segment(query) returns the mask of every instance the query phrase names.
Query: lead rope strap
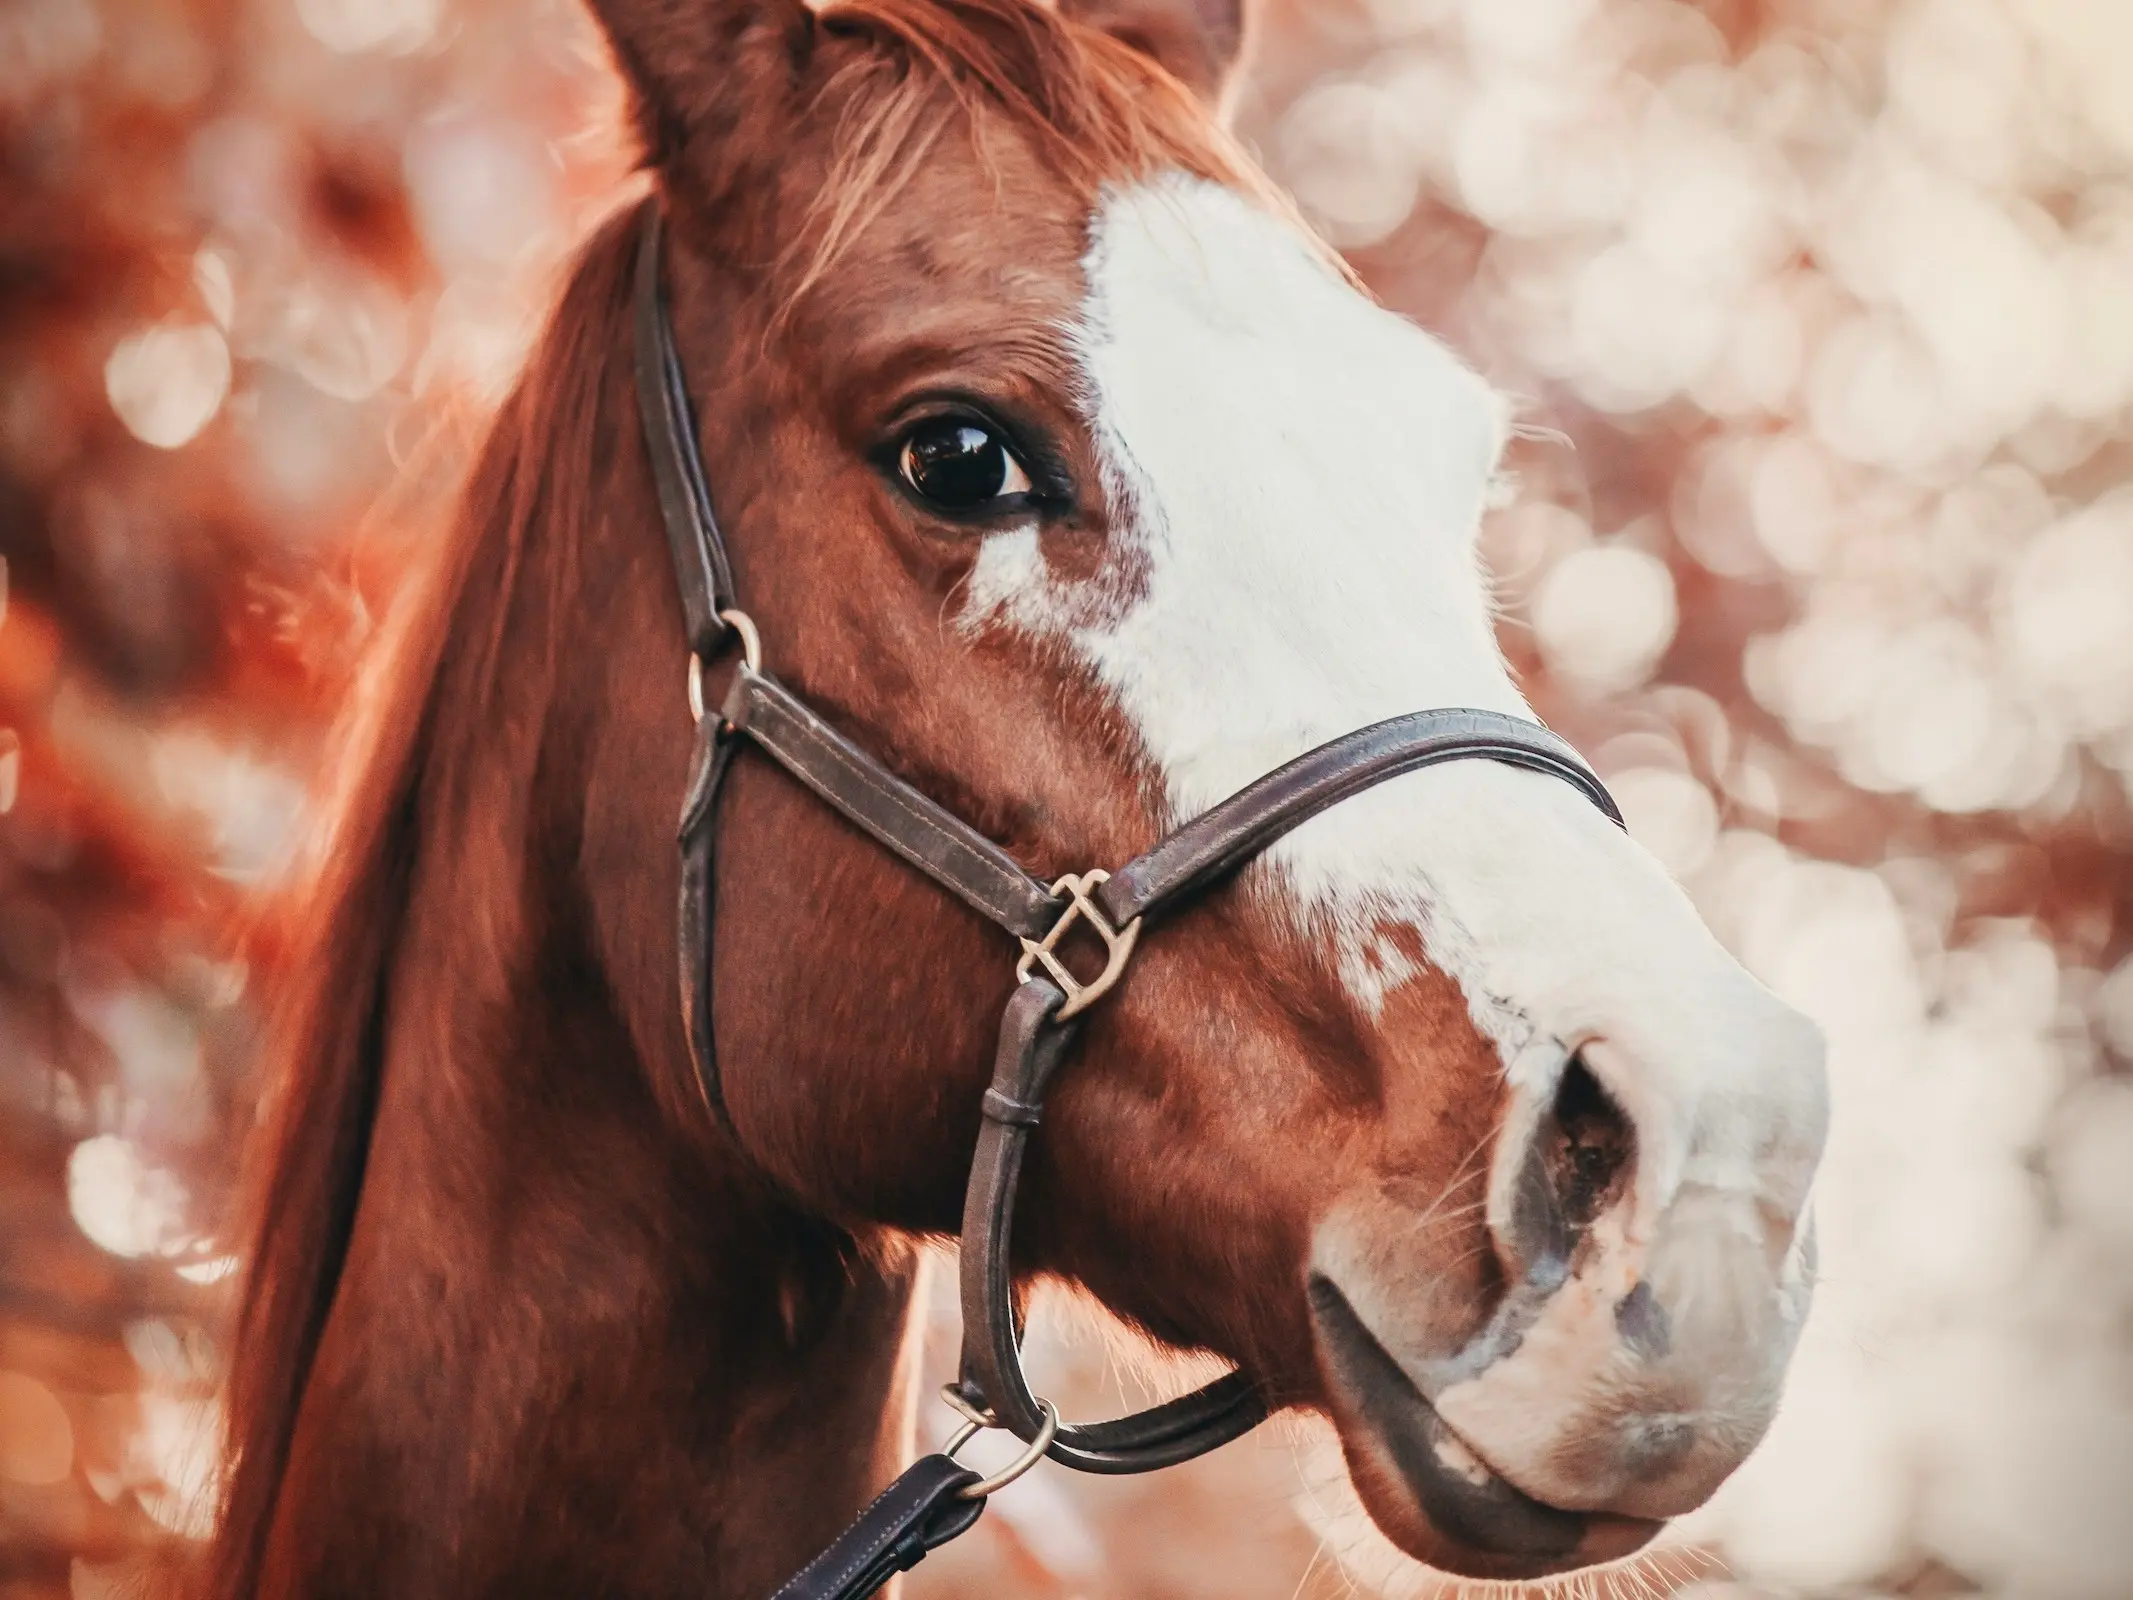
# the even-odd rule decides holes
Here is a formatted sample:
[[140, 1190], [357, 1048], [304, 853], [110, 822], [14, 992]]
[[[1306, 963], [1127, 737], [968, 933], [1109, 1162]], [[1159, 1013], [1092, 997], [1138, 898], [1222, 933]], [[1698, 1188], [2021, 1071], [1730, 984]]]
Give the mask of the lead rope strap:
[[896, 1574], [911, 1569], [933, 1549], [966, 1531], [982, 1513], [986, 1498], [968, 1492], [982, 1484], [978, 1474], [942, 1452], [922, 1456], [868, 1506], [841, 1535], [776, 1591], [771, 1600], [865, 1600]]

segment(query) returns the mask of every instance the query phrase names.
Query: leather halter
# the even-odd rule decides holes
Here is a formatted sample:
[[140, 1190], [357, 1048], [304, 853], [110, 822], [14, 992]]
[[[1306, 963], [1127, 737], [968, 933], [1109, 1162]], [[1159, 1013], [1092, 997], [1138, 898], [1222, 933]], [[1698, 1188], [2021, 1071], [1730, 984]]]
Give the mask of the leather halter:
[[[695, 1066], [708, 1105], [731, 1133], [716, 1056], [710, 991], [716, 800], [728, 765], [743, 742], [755, 746], [856, 827], [1021, 943], [1020, 981], [1007, 1006], [968, 1184], [961, 1236], [962, 1361], [948, 1397], [975, 1427], [1002, 1426], [1033, 1446], [1024, 1463], [1043, 1456], [1086, 1472], [1135, 1473], [1183, 1462], [1242, 1435], [1267, 1416], [1266, 1402], [1240, 1370], [1182, 1397], [1114, 1421], [1069, 1426], [1031, 1392], [1022, 1370], [1012, 1293], [1011, 1218], [1020, 1168], [1049, 1086], [1079, 1031], [1074, 1015], [1118, 980], [1143, 929], [1316, 813], [1396, 775], [1453, 760], [1487, 759], [1551, 775], [1570, 784], [1619, 825], [1622, 817], [1603, 785], [1568, 744], [1534, 722], [1482, 710], [1427, 709], [1384, 721], [1324, 744], [1256, 781], [1113, 871], [1065, 876], [1047, 887], [993, 842], [925, 796], [828, 724], [763, 668], [752, 623], [735, 610], [731, 571], [708, 491], [683, 370], [663, 299], [661, 202], [644, 205], [634, 287], [635, 363], [640, 412], [686, 621], [697, 732], [693, 770], [681, 820], [680, 989]], [[942, 1453], [924, 1456], [772, 1600], [857, 1600], [972, 1523], [997, 1480], [983, 1480]], [[1084, 984], [1051, 953], [1059, 936], [1081, 921], [1097, 932], [1111, 955], [1103, 975]], [[700, 699], [701, 668], [739, 635], [745, 651], [721, 708], [706, 710]]]

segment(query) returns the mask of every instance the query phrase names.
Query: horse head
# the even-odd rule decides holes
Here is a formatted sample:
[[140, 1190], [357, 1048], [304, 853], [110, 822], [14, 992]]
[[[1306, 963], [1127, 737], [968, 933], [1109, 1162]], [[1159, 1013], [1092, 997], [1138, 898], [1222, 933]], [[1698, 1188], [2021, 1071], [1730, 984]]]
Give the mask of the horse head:
[[[1530, 716], [1498, 653], [1474, 543], [1508, 421], [1505, 403], [1439, 342], [1374, 304], [1309, 238], [1221, 132], [1215, 106], [1241, 34], [1234, 8], [1153, 5], [1056, 19], [1015, 4], [606, 4], [602, 10], [664, 151], [687, 367], [703, 376], [703, 441], [745, 592], [784, 673], [869, 746], [1046, 875], [1127, 856], [1264, 771], [1334, 735], [1417, 706], [1464, 705]], [[1764, 1431], [1808, 1296], [1802, 1212], [1824, 1129], [1819, 1040], [1721, 951], [1659, 866], [1559, 783], [1481, 762], [1404, 777], [1304, 825], [1137, 953], [1135, 978], [1093, 1019], [1032, 1159], [1023, 1266], [1072, 1278], [1161, 1340], [1227, 1352], [1276, 1395], [1331, 1411], [1364, 1503], [1406, 1549], [1459, 1570], [1506, 1571], [1609, 1553], [1708, 1496]], [[939, 1231], [951, 1215], [1005, 966], [967, 917], [768, 774], [736, 796], [722, 899], [720, 1049], [740, 1141], [779, 1181], [841, 1223]], [[1488, 1479], [1587, 1524], [1540, 1518], [1539, 1551], [1432, 1515]]]
[[[1475, 543], [1509, 421], [1508, 405], [1442, 343], [1371, 301], [1225, 134], [1219, 108], [1245, 30], [1223, 1], [594, 0], [629, 85], [667, 220], [664, 272], [713, 502], [769, 667], [846, 735], [1044, 879], [1124, 860], [1284, 760], [1373, 721], [1436, 705], [1532, 716], [1499, 655]], [[1225, 1355], [1272, 1401], [1331, 1417], [1360, 1507], [1400, 1551], [1456, 1573], [1524, 1577], [1621, 1555], [1709, 1496], [1764, 1433], [1808, 1302], [1813, 1252], [1805, 1208], [1827, 1121], [1820, 1038], [1724, 953], [1660, 866], [1563, 782], [1476, 760], [1400, 776], [1306, 822], [1140, 942], [1128, 980], [1091, 1012], [1031, 1147], [1015, 1235], [1017, 1272], [1071, 1280], [1161, 1344]], [[529, 927], [569, 922], [571, 991], [613, 1026], [550, 1029], [542, 1047], [611, 1045], [629, 1057], [542, 1094], [604, 1132], [585, 1187], [624, 1185], [644, 1214], [675, 1192], [614, 1128], [658, 1145], [662, 1172], [719, 1171], [864, 1262], [955, 1229], [1014, 948], [775, 769], [743, 753], [721, 804], [713, 1018], [725, 1121], [707, 1115], [676, 1014], [672, 835], [685, 775], [684, 639], [627, 396], [617, 229], [577, 344], [552, 345], [542, 382], [594, 367], [583, 403], [514, 411], [517, 472], [539, 484], [542, 426], [573, 428], [604, 492], [546, 497], [494, 467], [490, 501], [535, 507], [522, 563], [474, 540], [455, 592], [553, 581], [494, 625], [491, 651], [434, 642], [435, 682], [466, 652], [508, 680], [499, 711], [451, 724], [465, 740], [516, 741], [522, 871], [501, 891]], [[392, 1041], [345, 1281], [365, 1257], [364, 1213], [378, 1184], [438, 1185], [386, 1147], [397, 1091]], [[328, 1327], [316, 1362], [351, 1393], [355, 1343]], [[759, 1312], [795, 1347], [821, 1335], [789, 1299]], [[494, 913], [460, 903], [465, 938], [510, 943]], [[512, 660], [544, 691], [514, 714]], [[543, 567], [540, 528], [571, 550]]]

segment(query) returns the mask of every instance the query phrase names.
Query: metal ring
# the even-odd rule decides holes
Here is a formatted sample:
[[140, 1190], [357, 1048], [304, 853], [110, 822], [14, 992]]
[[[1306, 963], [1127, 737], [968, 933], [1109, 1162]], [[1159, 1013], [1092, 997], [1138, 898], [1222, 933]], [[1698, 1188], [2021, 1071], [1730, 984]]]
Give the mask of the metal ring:
[[[1057, 1434], [1060, 1423], [1059, 1413], [1051, 1401], [1039, 1397], [1037, 1402], [1042, 1415], [1041, 1427], [1021, 1455], [997, 1472], [959, 1490], [959, 1497], [965, 1499], [983, 1499], [1016, 1481], [1043, 1459]], [[959, 1429], [943, 1452], [951, 1457], [979, 1431], [988, 1425], [971, 1418]]]
[[[942, 1385], [938, 1391], [940, 1400], [975, 1429], [983, 1429], [999, 1426], [992, 1410], [977, 1405], [965, 1397], [958, 1382], [951, 1381]], [[967, 1439], [969, 1433], [963, 1433], [960, 1438]]]
[[[1084, 873], [1063, 875], [1050, 885], [1053, 896], [1067, 895], [1067, 903], [1042, 939], [1021, 938], [1022, 954], [1015, 967], [1017, 982], [1028, 981], [1036, 965], [1041, 964], [1066, 997], [1053, 1019], [1062, 1023], [1094, 1003], [1114, 986], [1134, 951], [1142, 927], [1139, 916], [1115, 929], [1092, 897], [1096, 888], [1109, 880], [1109, 874], [1099, 868]], [[1060, 941], [1077, 922], [1085, 922], [1102, 940], [1107, 955], [1102, 973], [1083, 983], [1056, 953]]]
[[[736, 608], [719, 611], [718, 616], [741, 641], [743, 663], [749, 671], [760, 673], [762, 664], [762, 646], [759, 632], [751, 618]], [[701, 724], [705, 715], [705, 703], [703, 691], [703, 659], [692, 651], [689, 662], [687, 684], [688, 702], [694, 724]]]
[[720, 619], [739, 635], [742, 645], [744, 663], [750, 671], [760, 672], [762, 668], [762, 647], [760, 635], [752, 619], [739, 609], [727, 609], [718, 613]]

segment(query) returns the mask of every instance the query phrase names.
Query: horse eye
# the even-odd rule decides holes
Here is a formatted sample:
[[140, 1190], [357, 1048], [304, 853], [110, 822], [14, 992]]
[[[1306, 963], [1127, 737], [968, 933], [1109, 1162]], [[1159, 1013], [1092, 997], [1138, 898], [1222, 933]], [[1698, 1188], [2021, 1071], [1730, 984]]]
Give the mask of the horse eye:
[[996, 431], [970, 419], [950, 417], [921, 422], [906, 438], [898, 455], [898, 473], [921, 499], [942, 510], [967, 513], [1032, 491], [1031, 481], [1023, 466]]

